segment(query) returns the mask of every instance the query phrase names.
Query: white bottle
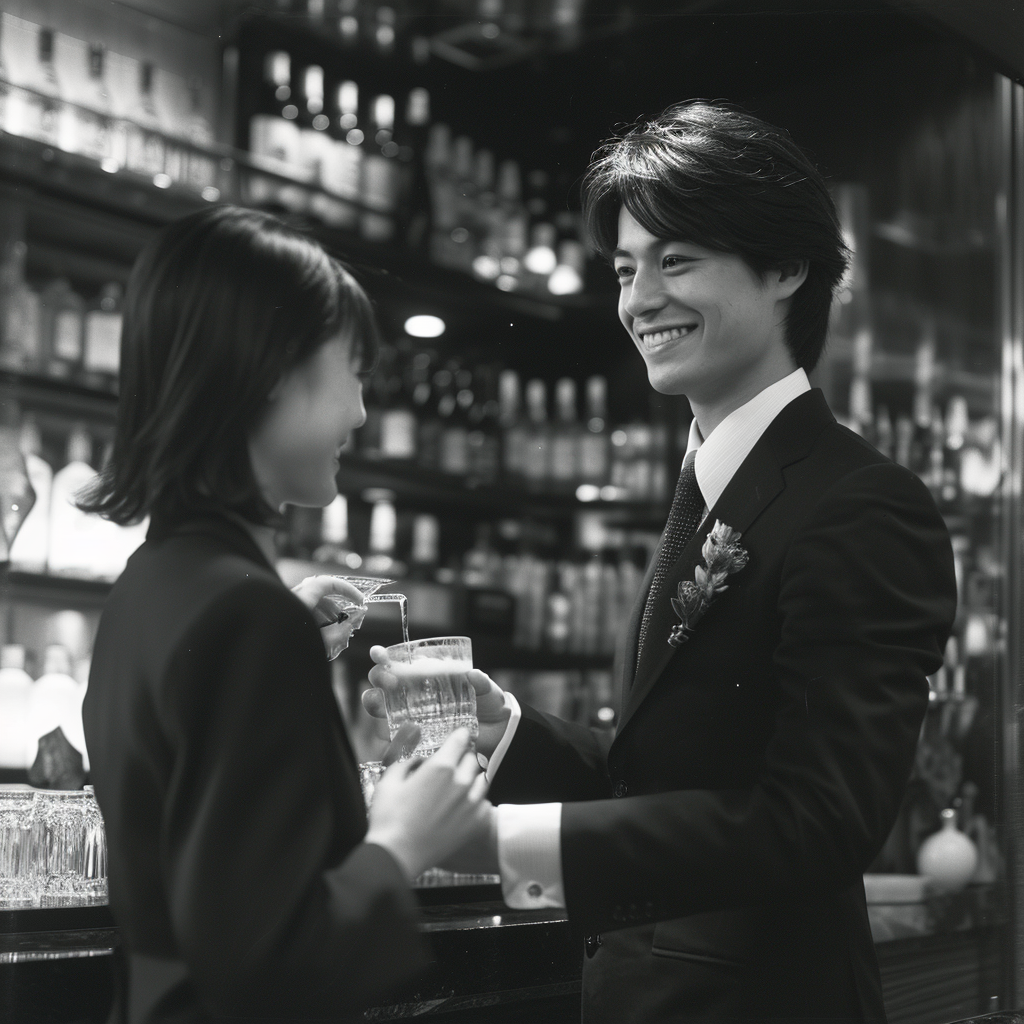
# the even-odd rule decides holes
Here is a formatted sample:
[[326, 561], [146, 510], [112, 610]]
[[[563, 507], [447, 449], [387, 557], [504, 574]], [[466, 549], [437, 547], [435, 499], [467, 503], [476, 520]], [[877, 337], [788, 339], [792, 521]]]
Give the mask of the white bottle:
[[25, 751], [26, 766], [31, 767], [37, 756], [39, 738], [60, 727], [66, 739], [83, 757], [83, 765], [87, 771], [89, 766], [82, 720], [82, 703], [86, 688], [78, 683], [71, 674], [71, 659], [67, 648], [59, 644], [47, 645], [44, 657], [43, 672], [30, 691], [30, 695]]
[[105, 522], [76, 508], [74, 503], [80, 492], [95, 480], [96, 474], [90, 463], [92, 456], [92, 443], [83, 425], [77, 424], [70, 433], [67, 449], [67, 464], [54, 474], [51, 492], [48, 567], [52, 574], [92, 577], [97, 575], [96, 564], [103, 561], [103, 551], [97, 550], [98, 532], [97, 525]]
[[25, 669], [25, 648], [19, 644], [6, 644], [0, 651], [0, 768], [26, 768], [26, 742], [32, 681]]
[[12, 546], [10, 556], [12, 567], [22, 571], [40, 573], [46, 572], [48, 555], [51, 495], [53, 476], [52, 468], [41, 456], [42, 444], [38, 428], [31, 414], [26, 414], [22, 423], [20, 437], [20, 448], [24, 457], [29, 479], [37, 499], [23, 522]]

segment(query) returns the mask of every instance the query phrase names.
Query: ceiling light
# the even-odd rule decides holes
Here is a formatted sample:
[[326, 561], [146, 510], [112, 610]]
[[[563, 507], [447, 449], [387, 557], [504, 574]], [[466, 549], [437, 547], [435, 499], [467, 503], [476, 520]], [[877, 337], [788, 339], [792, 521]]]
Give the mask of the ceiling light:
[[437, 337], [444, 333], [446, 325], [440, 317], [422, 314], [411, 316], [405, 321], [404, 329], [407, 334], [414, 337], [427, 338]]

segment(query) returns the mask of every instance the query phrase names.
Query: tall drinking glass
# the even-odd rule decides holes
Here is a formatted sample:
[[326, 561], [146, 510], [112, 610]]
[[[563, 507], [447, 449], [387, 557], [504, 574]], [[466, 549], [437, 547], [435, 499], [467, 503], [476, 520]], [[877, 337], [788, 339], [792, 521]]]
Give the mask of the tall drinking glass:
[[471, 642], [468, 637], [442, 637], [410, 641], [387, 647], [388, 663], [383, 689], [390, 735], [393, 740], [403, 722], [411, 721], [420, 727], [421, 739], [412, 754], [428, 756], [438, 749], [449, 735], [460, 726], [467, 727], [474, 742], [479, 732], [476, 708], [476, 694], [466, 674], [473, 668]]
[[35, 791], [17, 786], [0, 786], [0, 910], [39, 906], [38, 880], [39, 832], [36, 823]]

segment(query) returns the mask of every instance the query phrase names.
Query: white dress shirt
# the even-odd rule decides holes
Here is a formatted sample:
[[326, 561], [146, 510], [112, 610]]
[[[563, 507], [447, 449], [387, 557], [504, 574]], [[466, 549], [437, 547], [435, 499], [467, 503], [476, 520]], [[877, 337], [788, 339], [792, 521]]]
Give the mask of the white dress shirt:
[[[560, 833], [561, 803], [504, 805], [497, 807], [498, 853], [505, 902], [511, 907], [522, 909], [564, 908], [565, 900], [561, 866]], [[695, 450], [695, 473], [707, 510], [713, 508], [735, 473], [769, 425], [790, 402], [811, 388], [805, 370], [799, 369], [766, 388], [745, 404], [728, 415], [706, 439], [702, 438], [695, 418], [690, 425], [686, 455]], [[511, 710], [511, 717], [502, 740], [489, 762], [487, 773], [489, 779], [494, 778], [521, 718], [521, 710], [513, 695], [505, 693], [506, 704]]]

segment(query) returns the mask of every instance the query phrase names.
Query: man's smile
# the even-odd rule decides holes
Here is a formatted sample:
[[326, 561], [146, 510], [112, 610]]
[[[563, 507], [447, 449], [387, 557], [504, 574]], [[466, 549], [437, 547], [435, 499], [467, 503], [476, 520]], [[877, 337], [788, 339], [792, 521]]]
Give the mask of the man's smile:
[[667, 343], [681, 339], [696, 330], [697, 324], [689, 324], [651, 331], [636, 331], [637, 335], [646, 348], [651, 349], [656, 348]]

